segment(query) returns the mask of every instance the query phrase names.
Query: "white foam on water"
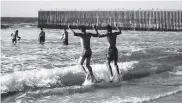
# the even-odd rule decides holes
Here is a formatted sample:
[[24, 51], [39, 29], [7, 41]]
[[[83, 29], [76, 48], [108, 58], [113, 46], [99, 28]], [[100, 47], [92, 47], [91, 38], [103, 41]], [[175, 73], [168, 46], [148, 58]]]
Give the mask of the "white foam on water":
[[170, 72], [170, 74], [177, 75], [178, 76], [182, 76], [182, 71], [177, 71], [175, 72]]
[[101, 103], [141, 103], [150, 101], [157, 100], [157, 99], [169, 96], [176, 94], [180, 92], [182, 92], [182, 87], [177, 88], [176, 90], [164, 93], [165, 94], [158, 94], [150, 96], [136, 97], [127, 97], [121, 98], [117, 96], [113, 96], [110, 100], [104, 101]]
[[92, 85], [93, 84], [90, 78], [89, 81], [87, 78], [82, 85], [84, 86], [88, 85]]
[[175, 75], [180, 76], [182, 76], [182, 66], [177, 66], [174, 71], [168, 73]]
[[[29, 88], [46, 87], [57, 86], [66, 86], [66, 84], [70, 84], [69, 85], [76, 83], [74, 82], [80, 82], [84, 81], [85, 76], [82, 70], [76, 65], [77, 66], [71, 66], [62, 68], [58, 68], [56, 67], [53, 69], [38, 69], [23, 71], [17, 71], [13, 73], [6, 74], [0, 77], [1, 86], [0, 88], [2, 93], [10, 92], [15, 91], [20, 91], [24, 90], [28, 87]], [[93, 71], [96, 78], [101, 79], [108, 80], [110, 76], [105, 64], [95, 64], [97, 65], [92, 65]], [[133, 65], [139, 62], [137, 61], [132, 61], [130, 62], [118, 63], [118, 65], [120, 69], [122, 72], [126, 72], [129, 70], [133, 69]], [[116, 75], [116, 72], [113, 67], [114, 72]]]

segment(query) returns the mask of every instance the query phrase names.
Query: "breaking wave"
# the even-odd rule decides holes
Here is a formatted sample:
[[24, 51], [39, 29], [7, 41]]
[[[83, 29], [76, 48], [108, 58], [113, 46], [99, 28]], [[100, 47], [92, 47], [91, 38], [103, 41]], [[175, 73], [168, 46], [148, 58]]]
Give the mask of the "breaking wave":
[[[2, 76], [1, 76], [0, 80], [1, 84], [1, 92], [4, 93], [12, 92], [17, 91], [24, 91], [25, 89], [36, 88], [50, 87], [65, 86], [80, 85], [84, 82], [85, 76], [81, 69], [77, 66], [71, 66], [62, 68], [46, 69], [41, 69], [22, 71], [17, 71], [13, 73], [6, 74]], [[105, 64], [95, 64], [97, 65], [92, 65], [93, 71], [96, 78], [106, 80], [106, 81], [109, 80], [109, 74], [108, 72]], [[129, 70], [133, 69], [134, 64], [136, 64], [139, 62], [135, 61], [131, 61], [133, 62], [128, 62], [120, 63], [118, 64], [121, 70], [126, 72]]]
[[[70, 66], [68, 67], [61, 68], [47, 69], [41, 69], [22, 71], [17, 71], [13, 73], [6, 74], [2, 76], [1, 76], [0, 80], [1, 84], [1, 93], [5, 95], [11, 92], [25, 91], [30, 89], [34, 89], [36, 90], [40, 88], [47, 88], [64, 87], [76, 85], [82, 85], [83, 81], [84, 83], [85, 76], [81, 69], [77, 66]], [[122, 75], [122, 79], [125, 80], [131, 79], [134, 78], [139, 78], [156, 73], [159, 73], [170, 70], [165, 67], [161, 66], [157, 68], [152, 68], [145, 70], [141, 68], [138, 67], [138, 65], [141, 65], [142, 67], [144, 66], [137, 61], [132, 61], [128, 62], [118, 63], [119, 68]], [[92, 65], [93, 70], [95, 77], [99, 80], [109, 81], [109, 73], [107, 69], [105, 64], [95, 64], [97, 65]], [[117, 73], [113, 67], [114, 73], [115, 74]]]

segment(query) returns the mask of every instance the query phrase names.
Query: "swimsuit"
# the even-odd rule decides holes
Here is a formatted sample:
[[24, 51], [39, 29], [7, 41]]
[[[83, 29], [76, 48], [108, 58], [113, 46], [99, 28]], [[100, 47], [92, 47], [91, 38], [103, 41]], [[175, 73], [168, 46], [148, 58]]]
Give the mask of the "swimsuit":
[[40, 36], [40, 42], [45, 42], [45, 37], [44, 36]]
[[68, 39], [64, 39], [63, 42], [64, 45], [68, 45]]
[[107, 59], [112, 61], [113, 60], [118, 60], [118, 51], [116, 47], [110, 47], [108, 48]]
[[91, 49], [84, 49], [82, 52], [82, 57], [91, 57], [92, 53]]

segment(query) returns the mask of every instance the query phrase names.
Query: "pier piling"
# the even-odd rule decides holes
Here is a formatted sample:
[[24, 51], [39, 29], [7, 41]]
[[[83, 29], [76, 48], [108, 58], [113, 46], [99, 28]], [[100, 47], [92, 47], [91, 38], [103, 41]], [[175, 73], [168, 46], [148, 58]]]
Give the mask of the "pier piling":
[[126, 10], [122, 9], [124, 10], [106, 11], [42, 11], [42, 10], [38, 12], [38, 27], [46, 28], [61, 29], [65, 28], [68, 24], [73, 25], [74, 28], [78, 28], [79, 25], [86, 25], [88, 29], [91, 29], [92, 24], [96, 24], [97, 25], [99, 29], [103, 29], [108, 23], [113, 26], [116, 24], [121, 28], [125, 30], [145, 30], [154, 31], [152, 30], [159, 31], [182, 31], [182, 11], [179, 10], [171, 11], [153, 10], [140, 10], [142, 9], [136, 10]]

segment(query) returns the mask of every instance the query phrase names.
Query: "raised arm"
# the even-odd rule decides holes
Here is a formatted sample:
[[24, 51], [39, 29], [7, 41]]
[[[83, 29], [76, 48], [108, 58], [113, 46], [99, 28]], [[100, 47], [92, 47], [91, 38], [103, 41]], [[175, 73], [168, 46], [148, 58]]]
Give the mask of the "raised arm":
[[121, 31], [118, 27], [117, 25], [116, 28], [118, 31], [113, 33], [116, 35], [119, 35], [123, 33]]
[[76, 36], [82, 36], [82, 34], [81, 33], [77, 33], [72, 29], [70, 25], [68, 25], [68, 28], [71, 30], [75, 37]]
[[107, 32], [106, 34], [100, 34], [97, 29], [95, 24], [93, 27], [96, 32], [97, 36], [98, 38], [99, 36], [99, 38], [108, 36]]
[[95, 37], [99, 37], [99, 35], [98, 34], [88, 33], [90, 36]]
[[89, 32], [90, 36], [95, 37], [99, 37], [99, 33], [96, 27], [96, 25], [93, 25], [93, 28], [95, 32], [95, 34], [91, 33], [90, 34]]
[[100, 38], [108, 36], [107, 32], [106, 34], [99, 35], [99, 39]]

